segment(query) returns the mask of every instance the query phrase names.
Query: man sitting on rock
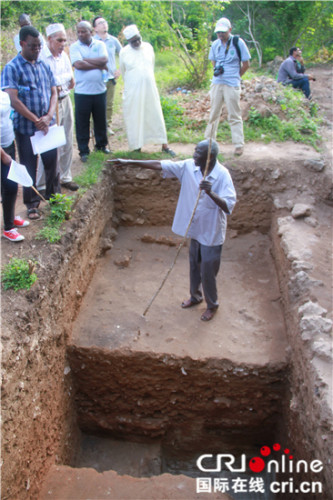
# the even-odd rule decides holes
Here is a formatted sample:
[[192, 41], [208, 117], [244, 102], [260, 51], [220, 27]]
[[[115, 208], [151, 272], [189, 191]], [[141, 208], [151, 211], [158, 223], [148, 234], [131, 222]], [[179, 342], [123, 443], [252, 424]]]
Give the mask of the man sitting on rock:
[[299, 49], [296, 47], [292, 47], [290, 50], [290, 54], [288, 58], [282, 63], [279, 69], [277, 81], [285, 85], [292, 84], [293, 88], [300, 88], [308, 99], [311, 99], [311, 94], [309, 80], [315, 80], [312, 74], [304, 74], [297, 71], [298, 63], [297, 57]]
[[132, 165], [162, 172], [164, 177], [177, 177], [181, 184], [179, 197], [172, 228], [173, 232], [184, 237], [191, 219], [199, 191], [201, 192], [198, 204], [187, 234], [191, 239], [189, 252], [190, 268], [190, 298], [182, 302], [182, 308], [188, 308], [200, 304], [202, 299], [201, 283], [208, 309], [201, 315], [201, 321], [208, 321], [212, 319], [218, 308], [216, 277], [219, 270], [223, 243], [225, 239], [227, 223], [227, 215], [231, 213], [236, 202], [236, 192], [229, 171], [216, 160], [219, 150], [216, 142], [212, 140], [210, 156], [206, 178], [203, 177], [208, 157], [209, 141], [205, 140], [198, 143], [194, 152], [193, 158], [182, 161], [162, 160], [126, 160], [120, 159], [110, 160], [117, 167]]

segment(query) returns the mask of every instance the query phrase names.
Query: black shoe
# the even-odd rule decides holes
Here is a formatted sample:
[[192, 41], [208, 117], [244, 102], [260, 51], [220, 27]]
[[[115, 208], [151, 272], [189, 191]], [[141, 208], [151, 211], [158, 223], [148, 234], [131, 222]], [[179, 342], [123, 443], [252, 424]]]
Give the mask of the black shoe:
[[81, 160], [83, 163], [87, 162], [88, 158], [89, 155], [85, 154], [81, 154], [83, 155], [80, 155]]
[[168, 147], [166, 148], [162, 148], [162, 152], [163, 152], [170, 155], [171, 157], [175, 157], [176, 155], [176, 153]]
[[68, 181], [70, 182], [62, 183], [61, 186], [72, 191], [75, 191], [79, 189], [79, 185], [72, 181]]
[[96, 148], [96, 151], [100, 151], [104, 153], [105, 154], [111, 154], [112, 152], [112, 151], [105, 147], [106, 148]]

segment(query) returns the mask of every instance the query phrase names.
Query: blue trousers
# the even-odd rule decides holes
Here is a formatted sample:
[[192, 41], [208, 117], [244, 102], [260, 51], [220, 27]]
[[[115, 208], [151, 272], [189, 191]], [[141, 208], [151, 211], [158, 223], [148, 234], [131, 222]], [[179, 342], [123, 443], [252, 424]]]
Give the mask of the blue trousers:
[[311, 94], [309, 81], [308, 78], [309, 77], [304, 77], [300, 79], [295, 79], [290, 82], [287, 82], [293, 85], [293, 88], [300, 88], [308, 99], [310, 95]]
[[207, 246], [200, 244], [197, 240], [191, 239], [189, 252], [190, 268], [190, 288], [191, 300], [194, 302], [198, 302], [202, 300], [201, 284], [208, 309], [214, 309], [218, 307], [216, 279], [220, 266], [222, 251], [222, 245], [214, 246]]

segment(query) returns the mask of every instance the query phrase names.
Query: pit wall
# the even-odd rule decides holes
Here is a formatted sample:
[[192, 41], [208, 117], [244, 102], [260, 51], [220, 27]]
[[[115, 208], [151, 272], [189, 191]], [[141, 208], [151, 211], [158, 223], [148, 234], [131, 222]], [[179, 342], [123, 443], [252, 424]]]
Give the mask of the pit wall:
[[[330, 331], [331, 321], [325, 317], [324, 310], [316, 300], [316, 281], [311, 279], [311, 264], [297, 260], [292, 242], [285, 237], [284, 224], [285, 217], [279, 217], [279, 213], [274, 213], [271, 232], [273, 252], [280, 286], [285, 314], [288, 343], [289, 385], [290, 395], [284, 406], [285, 435], [280, 438], [291, 450], [296, 460], [305, 460], [309, 465], [312, 460], [320, 460], [324, 467], [322, 472], [301, 474], [294, 475], [295, 484], [305, 481], [320, 481], [323, 486], [323, 494], [311, 495], [312, 500], [330, 498], [333, 487], [332, 462], [331, 463], [333, 438], [332, 433], [332, 367], [332, 361], [330, 353], [331, 339]], [[298, 496], [290, 495], [290, 500], [298, 500]], [[293, 474], [289, 474], [287, 479]]]
[[[103, 231], [106, 224], [112, 226], [108, 218], [113, 213], [112, 180], [108, 169], [101, 184], [85, 194], [76, 206], [71, 220], [66, 223], [66, 233], [59, 244], [50, 245], [37, 241], [30, 255], [40, 263], [37, 268], [38, 280], [29, 291], [6, 291], [2, 299], [2, 307], [13, 308], [13, 320], [10, 325], [2, 322], [2, 379], [2, 499], [31, 499], [36, 500], [41, 483], [50, 466], [55, 463], [66, 463], [70, 460], [79, 438], [75, 411], [73, 407], [73, 383], [66, 355], [66, 348], [72, 325], [79, 309], [81, 300], [94, 272], [97, 257], [108, 245]], [[47, 253], [45, 262], [42, 257]]]
[[284, 363], [264, 367], [242, 365], [219, 359], [196, 360], [174, 356], [141, 352], [134, 353], [123, 350], [106, 351], [96, 348], [82, 348], [72, 345], [69, 349], [69, 361], [75, 377], [77, 410], [79, 428], [90, 434], [102, 432], [119, 439], [138, 441], [161, 441], [164, 446], [180, 452], [199, 452], [203, 450], [228, 451], [238, 455], [242, 453], [245, 446], [272, 440], [272, 429], [277, 429], [281, 421], [286, 382], [286, 367]]

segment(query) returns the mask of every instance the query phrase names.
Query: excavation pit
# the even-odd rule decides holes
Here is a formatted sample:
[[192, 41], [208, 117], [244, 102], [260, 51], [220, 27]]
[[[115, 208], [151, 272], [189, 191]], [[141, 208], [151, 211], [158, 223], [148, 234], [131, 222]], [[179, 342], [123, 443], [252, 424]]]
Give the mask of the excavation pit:
[[[229, 167], [238, 192], [238, 202], [229, 222], [218, 278], [219, 310], [211, 323], [199, 321], [205, 303], [184, 311], [180, 303], [188, 297], [189, 279], [188, 247], [184, 247], [165, 285], [143, 318], [143, 313], [172, 263], [180, 240], [170, 229], [177, 194], [176, 183], [139, 170], [115, 171], [105, 168], [103, 181], [78, 204], [61, 243], [52, 247], [52, 267], [45, 267], [49, 273], [24, 298], [30, 307], [21, 331], [27, 332], [14, 366], [30, 384], [22, 385], [20, 379], [5, 378], [3, 405], [20, 401], [24, 394], [25, 411], [18, 411], [16, 424], [9, 417], [5, 424], [7, 435], [15, 438], [4, 443], [15, 458], [5, 463], [6, 486], [8, 493], [15, 483], [23, 498], [37, 498], [42, 484], [40, 500], [79, 498], [148, 499], [147, 492], [154, 491], [154, 498], [203, 498], [196, 491], [196, 458], [203, 453], [257, 456], [262, 445], [272, 446], [276, 442], [293, 447], [295, 456], [308, 460], [316, 456], [329, 468], [330, 415], [326, 388], [328, 363], [313, 350], [314, 342], [326, 342], [326, 332], [318, 330], [312, 340], [300, 323], [309, 324], [306, 305], [323, 315], [317, 320], [325, 329], [328, 324], [320, 304], [329, 311], [328, 242], [330, 238], [330, 207], [319, 200], [326, 181], [304, 177], [304, 151], [296, 148], [296, 160], [292, 163], [266, 165], [267, 150], [259, 162], [234, 168], [230, 161]], [[312, 219], [291, 217], [292, 206], [304, 200], [314, 207]], [[325, 472], [320, 478], [328, 491], [329, 475]], [[229, 491], [236, 500], [251, 499], [248, 492], [245, 497]], [[8, 357], [5, 368], [12, 367], [13, 359]]]

